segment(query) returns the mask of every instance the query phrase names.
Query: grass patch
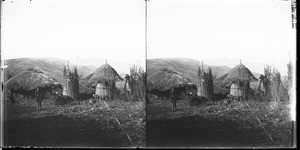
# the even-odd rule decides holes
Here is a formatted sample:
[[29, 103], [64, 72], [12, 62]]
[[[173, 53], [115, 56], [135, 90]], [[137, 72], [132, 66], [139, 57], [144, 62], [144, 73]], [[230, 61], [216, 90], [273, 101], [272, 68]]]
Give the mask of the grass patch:
[[[289, 110], [289, 104], [286, 102], [279, 102], [276, 108], [271, 107], [271, 102], [261, 102], [253, 101], [241, 102], [235, 101], [229, 102], [224, 100], [216, 102], [207, 102], [201, 105], [190, 107], [188, 102], [183, 100], [178, 101], [178, 111], [173, 113], [171, 110], [171, 105], [170, 101], [152, 99], [147, 107], [147, 146], [169, 146], [173, 145], [182, 146], [241, 146], [274, 147], [290, 147], [292, 143], [292, 128]], [[271, 141], [267, 134], [268, 134], [272, 137], [273, 141]], [[202, 139], [207, 142], [202, 142], [196, 139]], [[256, 118], [258, 118], [262, 124], [262, 126], [259, 122]], [[204, 132], [206, 134], [199, 134]], [[231, 143], [229, 145], [225, 143]], [[251, 108], [250, 110], [247, 105]]]
[[[34, 145], [65, 146], [81, 145], [84, 146], [115, 146], [144, 147], [145, 145], [145, 109], [145, 104], [138, 101], [132, 102], [128, 102], [117, 100], [106, 102], [112, 111], [109, 111], [103, 101], [99, 101], [93, 102], [89, 100], [81, 101], [74, 101], [66, 105], [60, 106], [54, 106], [54, 100], [49, 99], [43, 100], [42, 111], [36, 111], [36, 103], [34, 99], [17, 99], [15, 104], [5, 104], [5, 121], [6, 127], [9, 127], [5, 135], [8, 140], [6, 144], [14, 146]], [[132, 143], [128, 140], [126, 135], [113, 116], [117, 116], [116, 117], [132, 140]], [[23, 121], [27, 123], [28, 128], [22, 128]], [[39, 132], [44, 130], [48, 132], [43, 135], [39, 134]], [[65, 141], [58, 142], [63, 137]], [[65, 132], [65, 130], [69, 131], [65, 134], [60, 134]], [[45, 119], [49, 123], [43, 123]], [[85, 137], [85, 140], [82, 140], [81, 136]], [[99, 134], [95, 134], [94, 132], [99, 132]], [[27, 136], [29, 138], [24, 141]], [[50, 136], [50, 138], [44, 138], [46, 137]], [[54, 132], [50, 132], [51, 129]]]

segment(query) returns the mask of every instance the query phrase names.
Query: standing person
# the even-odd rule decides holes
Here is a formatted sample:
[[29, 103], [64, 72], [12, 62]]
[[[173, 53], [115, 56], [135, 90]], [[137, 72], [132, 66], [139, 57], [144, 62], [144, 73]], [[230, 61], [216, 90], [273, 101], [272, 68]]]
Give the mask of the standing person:
[[41, 109], [42, 101], [42, 97], [41, 92], [39, 88], [40, 87], [37, 87], [35, 93], [35, 97], [37, 104], [37, 111], [40, 111]]
[[170, 92], [170, 98], [172, 105], [172, 111], [176, 111], [176, 106], [177, 104], [176, 103], [177, 99], [175, 89], [176, 88], [172, 88]]
[[132, 89], [131, 76], [130, 78], [129, 74], [126, 74], [125, 77], [126, 81], [125, 79], [125, 85], [123, 89], [125, 92], [125, 94], [129, 101], [131, 99]]

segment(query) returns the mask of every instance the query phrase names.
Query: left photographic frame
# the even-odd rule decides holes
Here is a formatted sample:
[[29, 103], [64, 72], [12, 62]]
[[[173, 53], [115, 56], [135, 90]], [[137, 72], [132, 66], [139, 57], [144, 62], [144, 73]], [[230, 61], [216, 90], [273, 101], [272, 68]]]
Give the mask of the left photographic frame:
[[74, 0], [53, 1], [45, 0], [34, 1], [30, 0], [12, 0], [10, 1], [1, 1], [1, 81], [3, 85], [1, 93], [1, 123], [2, 147], [53, 147], [57, 148], [68, 147], [98, 148], [107, 147], [145, 147], [146, 138], [146, 114], [145, 110], [146, 104], [145, 98], [146, 86], [145, 16], [145, 1], [127, 0], [105, 0], [101, 1], [93, 0], [84, 1]]

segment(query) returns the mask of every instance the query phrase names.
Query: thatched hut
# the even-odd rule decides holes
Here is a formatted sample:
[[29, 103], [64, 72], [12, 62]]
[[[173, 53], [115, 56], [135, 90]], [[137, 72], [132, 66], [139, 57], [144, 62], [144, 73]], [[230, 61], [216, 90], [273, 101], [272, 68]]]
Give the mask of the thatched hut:
[[34, 97], [34, 90], [38, 87], [47, 94], [46, 93], [47, 91], [51, 91], [52, 88], [56, 87], [60, 88], [60, 84], [55, 83], [56, 80], [47, 76], [41, 71], [37, 70], [33, 68], [30, 68], [25, 71], [18, 74], [11, 78], [7, 81], [5, 83], [5, 89], [9, 90], [10, 92], [15, 93], [21, 94], [25, 96], [29, 96]]
[[230, 87], [230, 95], [234, 96], [235, 97], [248, 97], [250, 86], [250, 82], [253, 81], [257, 81], [258, 79], [252, 74], [250, 70], [241, 63], [240, 64], [231, 69], [224, 80], [223, 79], [223, 84], [229, 85]]
[[124, 79], [120, 77], [113, 67], [112, 67], [107, 63], [100, 67], [93, 73], [88, 81], [87, 86], [91, 87], [95, 87], [95, 94], [101, 97], [110, 97], [112, 96], [116, 86], [115, 87], [116, 82], [123, 81]]
[[189, 88], [193, 88], [196, 89], [196, 87], [189, 79], [182, 77], [176, 72], [172, 70], [170, 70], [166, 68], [151, 75], [147, 77], [147, 92], [153, 94], [158, 95], [158, 96], [167, 98], [169, 97], [169, 93], [170, 91], [173, 87], [179, 89], [182, 93], [182, 94], [186, 92]]

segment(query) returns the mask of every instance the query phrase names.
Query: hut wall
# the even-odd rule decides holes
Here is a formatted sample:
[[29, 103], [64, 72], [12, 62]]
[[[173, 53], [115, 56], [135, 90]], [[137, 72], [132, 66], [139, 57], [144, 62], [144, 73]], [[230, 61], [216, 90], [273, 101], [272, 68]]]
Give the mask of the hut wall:
[[246, 95], [245, 90], [243, 87], [238, 85], [239, 84], [232, 83], [230, 90], [230, 95], [235, 96], [245, 96]]
[[107, 87], [104, 85], [100, 83], [97, 83], [96, 88], [95, 94], [99, 95], [100, 96], [108, 96], [108, 89], [109, 91], [108, 87]]
[[123, 89], [125, 85], [125, 81], [117, 81], [115, 84], [116, 88], [120, 90], [124, 90]]

